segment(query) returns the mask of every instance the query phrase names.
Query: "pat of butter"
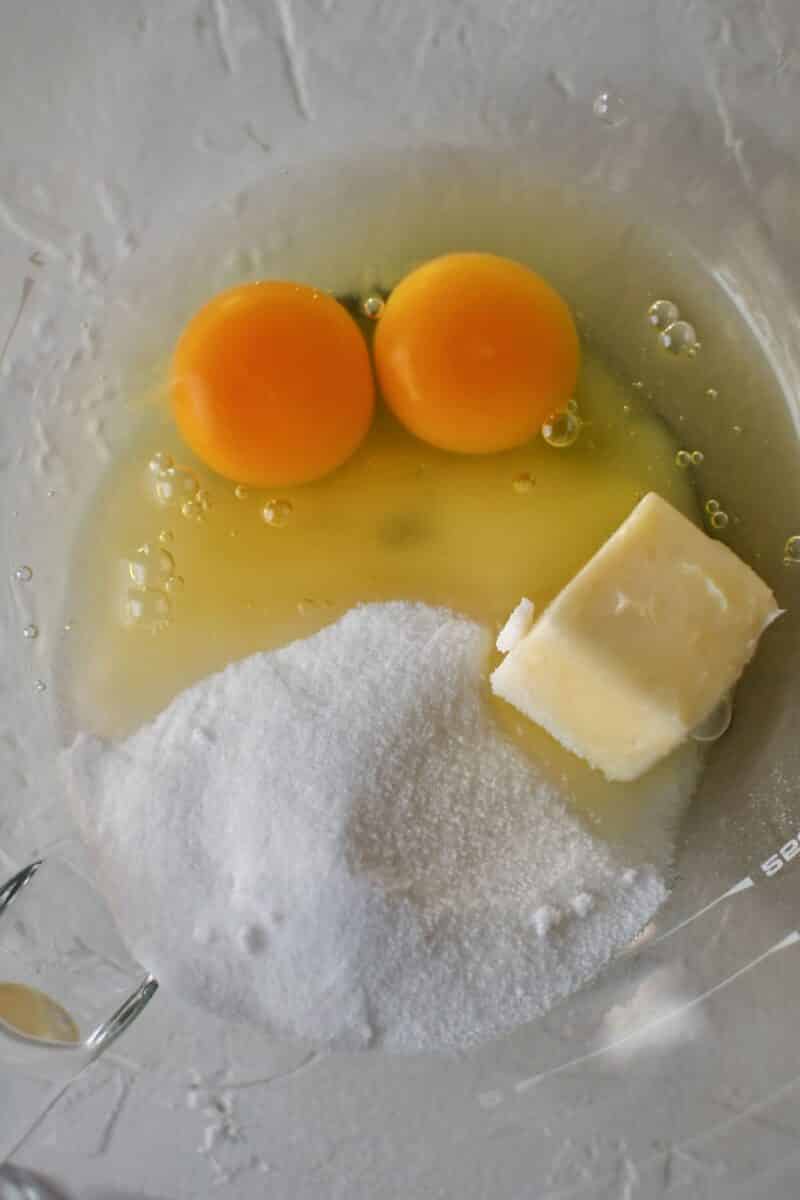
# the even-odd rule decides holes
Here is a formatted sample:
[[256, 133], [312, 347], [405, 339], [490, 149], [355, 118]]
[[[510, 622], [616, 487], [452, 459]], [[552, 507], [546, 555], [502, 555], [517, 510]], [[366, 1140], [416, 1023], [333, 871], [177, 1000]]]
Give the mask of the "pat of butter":
[[708, 715], [737, 680], [755, 650], [760, 634], [781, 613], [768, 586], [729, 547], [705, 534], [657, 494], [647, 494], [620, 527], [544, 611], [529, 633], [514, 646], [491, 677], [492, 689], [611, 780], [635, 780], [676, 746]]

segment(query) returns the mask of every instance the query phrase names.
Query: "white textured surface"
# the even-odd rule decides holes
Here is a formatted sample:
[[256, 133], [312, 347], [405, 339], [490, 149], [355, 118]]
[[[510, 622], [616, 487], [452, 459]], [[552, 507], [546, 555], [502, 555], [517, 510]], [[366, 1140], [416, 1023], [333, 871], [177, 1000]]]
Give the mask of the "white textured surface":
[[[46, 604], [59, 585], [45, 548], [60, 532], [87, 448], [103, 464], [110, 435], [95, 397], [65, 409], [61, 384], [97, 353], [106, 281], [149, 236], [190, 224], [201, 209], [289, 160], [360, 141], [427, 138], [510, 146], [515, 159], [561, 146], [585, 179], [610, 192], [632, 191], [684, 227], [695, 226], [719, 284], [750, 311], [788, 392], [796, 391], [798, 323], [782, 271], [798, 282], [796, 114], [800, 90], [800, 41], [796, 0], [712, 0], [507, 3], [357, 0], [191, 0], [0, 4], [0, 94], [4, 116], [0, 166], [0, 329], [10, 329], [24, 295], [25, 307], [2, 368], [3, 569], [31, 557], [37, 586], [3, 595], [0, 745], [4, 798], [0, 836], [16, 857], [61, 842], [64, 833], [39, 702], [31, 695], [31, 661], [44, 674], [51, 648]], [[705, 803], [693, 814], [673, 921], [683, 921], [752, 871], [758, 886], [737, 892], [550, 1020], [494, 1046], [450, 1063], [310, 1056], [191, 1015], [161, 996], [131, 1036], [79, 1083], [26, 1148], [22, 1160], [57, 1174], [81, 1196], [342, 1198], [488, 1196], [503, 1200], [576, 1196], [712, 1198], [795, 1197], [800, 1176], [800, 1082], [795, 1061], [798, 947], [782, 940], [798, 919], [798, 886], [790, 864], [772, 880], [761, 877], [758, 864], [796, 832], [796, 710], [778, 714], [768, 697], [790, 695], [796, 644], [788, 627], [779, 648], [763, 665], [771, 688], [737, 698], [738, 735], [712, 764]], [[611, 126], [593, 117], [593, 98], [609, 88], [624, 119]], [[625, 1052], [562, 1065], [616, 1039], [621, 1022], [628, 1030]], [[43, 636], [22, 655], [18, 628], [35, 618]], [[781, 512], [771, 472], [763, 472], [764, 505]], [[730, 982], [682, 1016], [684, 1005], [730, 978]], [[766, 716], [772, 721], [764, 738], [746, 736]], [[65, 428], [80, 454], [62, 448]], [[672, 1017], [653, 1002], [666, 995]]]

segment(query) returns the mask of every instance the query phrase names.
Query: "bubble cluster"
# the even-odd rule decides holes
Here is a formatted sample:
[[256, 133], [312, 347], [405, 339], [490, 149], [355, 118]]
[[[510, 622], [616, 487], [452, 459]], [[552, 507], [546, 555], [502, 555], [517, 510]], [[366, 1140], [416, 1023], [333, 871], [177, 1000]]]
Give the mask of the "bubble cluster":
[[173, 555], [161, 545], [150, 543], [144, 543], [128, 561], [128, 570], [131, 580], [137, 587], [144, 588], [155, 586], [167, 581], [173, 574], [175, 563]]
[[704, 455], [702, 451], [698, 450], [679, 449], [675, 456], [675, 463], [679, 468], [686, 469], [692, 466], [700, 466], [704, 461]]
[[728, 527], [729, 521], [729, 516], [722, 508], [719, 502], [715, 498], [707, 500], [704, 507], [706, 516], [711, 529], [715, 531], [720, 531]]
[[555, 448], [568, 448], [575, 444], [580, 435], [582, 424], [581, 418], [575, 410], [567, 409], [551, 415], [544, 423], [541, 430], [543, 438], [548, 445]]
[[199, 489], [198, 481], [192, 472], [186, 467], [173, 466], [167, 469], [164, 475], [159, 477], [156, 486], [156, 493], [160, 501], [164, 504], [180, 504], [194, 499]]
[[784, 546], [783, 555], [783, 563], [788, 566], [800, 565], [800, 535], [793, 535], [788, 538]]
[[187, 467], [175, 464], [171, 456], [165, 452], [159, 450], [151, 458], [148, 465], [155, 497], [162, 506], [177, 508], [184, 517], [200, 517], [209, 510], [211, 504], [208, 492], [200, 488], [200, 484], [193, 472]]
[[153, 455], [148, 464], [148, 468], [151, 474], [157, 477], [164, 475], [175, 464], [172, 458], [167, 452], [159, 451]]
[[282, 499], [271, 499], [264, 506], [262, 510], [262, 518], [267, 525], [272, 528], [281, 528], [286, 526], [291, 518], [293, 510], [292, 504], [288, 500]]
[[135, 626], [155, 632], [164, 627], [170, 622], [171, 606], [169, 598], [165, 592], [155, 588], [138, 588], [129, 590], [126, 601], [126, 615], [129, 622]]
[[[157, 542], [143, 543], [127, 561], [127, 572], [131, 583], [126, 594], [124, 613], [126, 623], [156, 633], [170, 622], [171, 611], [170, 596], [183, 586], [183, 578], [175, 574], [175, 560], [173, 554], [162, 543], [172, 541], [171, 531], [162, 531]], [[169, 534], [169, 538], [164, 538], [165, 533]]]
[[700, 342], [693, 324], [681, 318], [679, 307], [672, 301], [667, 299], [658, 299], [650, 305], [647, 315], [649, 323], [658, 331], [659, 341], [664, 348], [675, 354], [685, 354], [693, 358], [700, 348]]

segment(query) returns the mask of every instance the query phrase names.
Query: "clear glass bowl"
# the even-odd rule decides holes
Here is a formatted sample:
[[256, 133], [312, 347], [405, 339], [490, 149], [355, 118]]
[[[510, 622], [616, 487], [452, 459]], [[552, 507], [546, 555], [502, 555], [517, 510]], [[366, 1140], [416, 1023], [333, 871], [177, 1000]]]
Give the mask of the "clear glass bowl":
[[[706, 776], [680, 833], [675, 891], [649, 934], [591, 987], [514, 1036], [455, 1059], [286, 1055], [256, 1031], [228, 1030], [159, 996], [159, 1022], [130, 1035], [130, 1055], [179, 1102], [187, 1086], [235, 1097], [243, 1139], [229, 1147], [239, 1195], [260, 1195], [271, 1163], [276, 1196], [329, 1194], [334, 1180], [353, 1197], [401, 1190], [408, 1195], [597, 1195], [778, 1196], [796, 1174], [797, 1098], [794, 1017], [800, 989], [798, 737], [800, 571], [782, 566], [783, 542], [800, 531], [800, 315], [796, 217], [800, 167], [790, 131], [800, 95], [800, 38], [793, 0], [757, 8], [710, 2], [685, 9], [612, 0], [590, 12], [471, 8], [459, 25], [446, 4], [409, 9], [406, 25], [366, 21], [356, 62], [345, 6], [304, 7], [300, 42], [282, 25], [289, 73], [276, 82], [275, 151], [230, 150], [230, 130], [262, 130], [268, 88], [249, 57], [261, 34], [227, 4], [196, 36], [220, 58], [221, 83], [207, 102], [200, 73], [188, 67], [180, 99], [170, 91], [170, 54], [193, 34], [170, 24], [157, 45], [158, 14], [148, 14], [144, 33], [104, 26], [93, 42], [116, 52], [131, 37], [147, 38], [145, 77], [164, 104], [165, 130], [153, 129], [152, 111], [108, 100], [125, 138], [99, 176], [113, 221], [75, 185], [64, 193], [59, 229], [83, 212], [78, 235], [56, 239], [56, 168], [18, 167], [16, 222], [30, 236], [11, 234], [3, 261], [16, 284], [0, 313], [7, 330], [23, 304], [2, 368], [0, 535], [7, 580], [0, 613], [5, 669], [0, 685], [0, 773], [3, 847], [16, 864], [53, 857], [75, 875], [58, 892], [66, 913], [85, 913], [87, 954], [100, 954], [108, 928], [103, 902], [86, 890], [91, 873], [65, 814], [55, 757], [74, 722], [53, 667], [63, 655], [65, 614], [63, 594], [69, 543], [85, 503], [130, 426], [116, 387], [136, 356], [146, 372], [200, 296], [250, 272], [284, 273], [337, 287], [359, 283], [358, 270], [407, 262], [458, 242], [512, 253], [544, 180], [573, 210], [562, 229], [575, 237], [582, 204], [590, 214], [573, 272], [556, 281], [631, 378], [649, 378], [664, 418], [684, 430], [687, 443], [714, 444], [703, 477], [710, 493], [734, 494], [740, 522], [730, 538], [775, 588], [788, 613], [770, 634], [737, 695], [734, 729], [712, 751]], [[217, 1177], [197, 1175], [196, 1143], [167, 1105], [148, 1117], [144, 1101], [128, 1133], [117, 1132], [109, 1164], [130, 1185], [167, 1193], [189, 1178], [198, 1195]], [[671, 368], [642, 350], [643, 296], [680, 294], [705, 340], [697, 388], [682, 396], [658, 390], [659, 373]], [[33, 1146], [31, 1162], [83, 1174], [59, 1147], [57, 1115], [50, 1140]], [[195, 148], [169, 167], [166, 146], [193, 104]], [[124, 206], [115, 200], [114, 170], [133, 173], [132, 146], [145, 165]], [[702, 396], [712, 384], [727, 399], [729, 423], [721, 430]], [[21, 216], [40, 203], [26, 181], [39, 180], [51, 217], [25, 225]], [[673, 240], [673, 257], [648, 246], [648, 224]], [[138, 99], [143, 83], [126, 60], [113, 59]], [[94, 99], [77, 94], [71, 111], [92, 120]], [[332, 244], [329, 212], [348, 215]], [[70, 19], [90, 30], [93, 17], [81, 7]], [[72, 50], [72, 72], [89, 62], [80, 46]], [[760, 348], [755, 360], [736, 350], [754, 338]], [[41, 1067], [61, 1079], [58, 1054]], [[33, 568], [28, 583], [13, 578], [20, 565]], [[89, 172], [76, 134], [70, 149]], [[142, 252], [121, 261], [139, 236]]]

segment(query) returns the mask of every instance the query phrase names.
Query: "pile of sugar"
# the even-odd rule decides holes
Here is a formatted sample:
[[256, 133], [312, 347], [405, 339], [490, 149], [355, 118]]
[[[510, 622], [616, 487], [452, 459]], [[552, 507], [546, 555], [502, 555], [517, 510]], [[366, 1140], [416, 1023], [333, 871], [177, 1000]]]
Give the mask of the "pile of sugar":
[[649, 919], [667, 895], [664, 880], [654, 866], [628, 862], [569, 814], [559, 793], [499, 730], [487, 705], [488, 634], [476, 624], [428, 606], [394, 603], [360, 607], [312, 638], [240, 661], [182, 693], [156, 719], [119, 745], [82, 735], [65, 757], [74, 809], [119, 926], [142, 963], [189, 1001], [231, 1019], [260, 1023], [279, 1036], [305, 1038], [322, 1046], [410, 1051], [473, 1045], [533, 1018], [590, 979]]

